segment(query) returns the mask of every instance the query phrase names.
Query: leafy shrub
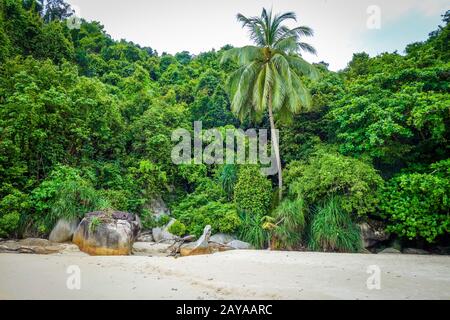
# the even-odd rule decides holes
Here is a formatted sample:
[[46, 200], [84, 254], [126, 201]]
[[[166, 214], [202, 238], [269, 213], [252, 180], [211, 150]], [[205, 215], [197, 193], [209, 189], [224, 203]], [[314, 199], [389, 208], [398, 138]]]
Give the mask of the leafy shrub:
[[167, 215], [162, 215], [157, 219], [156, 220], [156, 226], [158, 227], [162, 227], [168, 224], [169, 223], [171, 218]]
[[187, 164], [180, 164], [178, 168], [178, 174], [183, 178], [189, 183], [201, 183], [206, 177], [207, 173], [207, 169], [206, 165], [202, 164], [197, 164], [195, 165], [191, 163]]
[[290, 191], [295, 195], [302, 198], [310, 205], [317, 204], [328, 197], [335, 194], [342, 196], [342, 209], [349, 213], [355, 213], [361, 216], [372, 213], [376, 210], [378, 188], [382, 186], [383, 180], [372, 166], [354, 158], [344, 156], [334, 152], [319, 150], [314, 156], [309, 159], [308, 163], [299, 162], [295, 161], [290, 163], [286, 171], [287, 183], [292, 182], [290, 186]]
[[262, 215], [266, 215], [270, 206], [272, 194], [271, 193], [272, 186], [270, 181], [260, 173], [259, 167], [250, 165], [248, 166], [244, 166], [239, 169], [238, 179], [234, 189], [234, 199], [238, 210], [248, 213], [252, 213]]
[[105, 203], [108, 203], [110, 208], [112, 209], [125, 211], [129, 210], [129, 200], [131, 197], [130, 193], [126, 190], [103, 189], [98, 191], [98, 197], [102, 199], [104, 199]]
[[163, 191], [167, 183], [167, 179], [166, 172], [162, 171], [160, 166], [151, 162], [147, 160], [140, 160], [138, 169], [132, 168], [132, 171], [135, 175], [136, 179], [146, 190], [146, 195], [151, 195], [158, 191]]
[[270, 233], [271, 235], [271, 247], [275, 249], [292, 249], [299, 245], [302, 237], [302, 233], [305, 227], [305, 218], [307, 211], [306, 206], [302, 198], [297, 198], [299, 199], [291, 200], [287, 199], [281, 202], [279, 206], [273, 211], [273, 222]]
[[309, 246], [311, 250], [350, 252], [357, 252], [361, 250], [362, 244], [359, 227], [353, 223], [350, 216], [346, 211], [342, 209], [340, 197], [331, 196], [323, 205], [318, 206], [313, 214], [309, 232]]
[[234, 205], [229, 203], [224, 203], [226, 200], [226, 196], [220, 185], [214, 180], [207, 178], [203, 178], [198, 181], [198, 185], [194, 192], [188, 195], [173, 208], [173, 213], [176, 218], [185, 224], [189, 233], [197, 236], [201, 235], [205, 226], [209, 224], [212, 228], [213, 232], [218, 232], [231, 233], [235, 231], [239, 225], [240, 221]]
[[211, 201], [226, 202], [226, 195], [219, 184], [215, 181], [208, 178], [204, 178], [199, 180], [198, 184], [193, 193], [188, 194], [180, 203], [185, 207], [199, 207], [206, 204]]
[[241, 224], [238, 231], [238, 235], [240, 239], [251, 244], [256, 248], [264, 248], [267, 244], [268, 237], [268, 233], [264, 226], [266, 217], [258, 214], [241, 212], [240, 214]]
[[18, 236], [19, 232], [20, 222], [22, 215], [27, 213], [30, 208], [30, 203], [28, 195], [25, 194], [16, 189], [11, 189], [9, 194], [3, 197], [0, 201], [0, 237]]
[[388, 230], [401, 236], [411, 239], [419, 237], [425, 239], [429, 242], [433, 242], [438, 236], [450, 231], [450, 159], [433, 164], [430, 168], [431, 173], [413, 173], [397, 175], [388, 182], [381, 192], [381, 201], [380, 208], [384, 217], [388, 219]]
[[168, 229], [169, 232], [180, 237], [186, 234], [186, 226], [181, 222], [177, 220], [173, 222]]
[[157, 227], [162, 227], [168, 224], [171, 218], [167, 215], [162, 215], [157, 218], [149, 209], [143, 209], [140, 215], [140, 217], [143, 228], [148, 230]]
[[143, 227], [143, 229], [151, 229], [155, 227], [156, 226], [156, 222], [153, 214], [150, 210], [146, 209], [143, 209], [140, 215], [140, 219]]
[[75, 169], [67, 166], [56, 166], [45, 180], [36, 188], [31, 192], [31, 196], [34, 208], [38, 216], [42, 216], [51, 210], [52, 206], [52, 202], [55, 198], [59, 190], [64, 183], [68, 181], [77, 181], [82, 179], [80, 170]]
[[174, 210], [174, 215], [182, 222], [186, 225], [189, 233], [198, 236], [202, 234], [203, 230], [206, 225], [211, 225], [213, 233], [223, 232], [224, 233], [234, 233], [241, 223], [239, 217], [233, 204], [228, 204], [214, 201], [197, 208], [193, 207], [186, 210], [180, 210], [179, 206], [177, 210]]
[[32, 217], [27, 217], [35, 222], [37, 227], [41, 233], [48, 233], [59, 218], [73, 219], [74, 218], [82, 218], [84, 214], [91, 211], [109, 208], [110, 204], [104, 199], [99, 194], [94, 188], [89, 180], [82, 177], [80, 171], [66, 166], [57, 166], [43, 182], [36, 188], [32, 192], [32, 196], [33, 205], [36, 214]]
[[20, 214], [17, 212], [10, 212], [12, 213], [7, 213], [1, 216], [0, 219], [0, 237], [7, 237], [17, 233], [18, 231], [20, 218]]

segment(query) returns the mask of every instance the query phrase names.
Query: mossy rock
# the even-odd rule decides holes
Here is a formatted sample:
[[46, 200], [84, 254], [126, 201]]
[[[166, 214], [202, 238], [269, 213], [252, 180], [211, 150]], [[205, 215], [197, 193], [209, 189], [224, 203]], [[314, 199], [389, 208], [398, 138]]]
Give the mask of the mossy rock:
[[101, 211], [89, 213], [83, 218], [73, 236], [73, 243], [77, 245], [82, 251], [91, 255], [127, 255], [131, 254], [132, 246], [139, 233], [140, 227], [139, 218], [135, 215], [130, 213], [117, 211], [111, 212], [106, 212]]

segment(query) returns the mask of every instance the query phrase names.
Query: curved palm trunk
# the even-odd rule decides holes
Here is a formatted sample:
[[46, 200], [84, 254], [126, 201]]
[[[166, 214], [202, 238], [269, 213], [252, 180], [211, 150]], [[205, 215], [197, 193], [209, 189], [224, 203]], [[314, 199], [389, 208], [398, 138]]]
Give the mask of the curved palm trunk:
[[272, 96], [270, 92], [269, 94], [268, 101], [268, 105], [269, 117], [271, 129], [271, 138], [274, 149], [276, 160], [278, 175], [279, 200], [281, 201], [282, 197], [282, 173], [280, 155], [278, 138], [276, 134], [272, 109]]

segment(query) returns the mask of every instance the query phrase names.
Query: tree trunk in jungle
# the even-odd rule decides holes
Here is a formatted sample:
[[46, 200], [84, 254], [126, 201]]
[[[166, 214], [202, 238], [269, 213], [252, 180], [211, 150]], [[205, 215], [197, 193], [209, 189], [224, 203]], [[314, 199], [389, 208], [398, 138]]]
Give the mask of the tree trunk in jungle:
[[269, 92], [268, 103], [269, 117], [271, 129], [271, 138], [274, 149], [277, 165], [278, 175], [279, 201], [281, 201], [282, 197], [282, 185], [283, 187], [282, 180], [282, 173], [280, 156], [279, 147], [279, 143], [277, 135], [276, 136], [274, 121], [272, 109], [272, 96]]

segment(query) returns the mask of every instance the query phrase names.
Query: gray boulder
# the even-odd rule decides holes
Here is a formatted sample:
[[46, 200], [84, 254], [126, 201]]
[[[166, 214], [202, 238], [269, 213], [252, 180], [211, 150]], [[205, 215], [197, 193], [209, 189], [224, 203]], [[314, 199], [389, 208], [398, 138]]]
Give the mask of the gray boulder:
[[397, 249], [393, 248], [385, 248], [385, 249], [377, 253], [380, 254], [401, 254], [401, 251]]
[[234, 240], [230, 242], [226, 245], [234, 249], [253, 249], [252, 245], [246, 242], [245, 242], [238, 240]]
[[152, 229], [152, 235], [155, 242], [171, 241], [172, 240], [176, 239], [176, 236], [172, 234], [167, 230], [164, 228], [157, 227]]
[[389, 234], [384, 231], [384, 226], [381, 222], [375, 221], [370, 221], [368, 222], [364, 222], [359, 225], [361, 232], [361, 236], [363, 243], [364, 248], [368, 248], [373, 246], [378, 243], [386, 240], [389, 238]]
[[138, 242], [154, 242], [154, 240], [153, 236], [151, 232], [147, 231], [148, 232], [140, 233], [136, 240]]
[[211, 236], [209, 241], [212, 242], [220, 244], [226, 244], [236, 239], [233, 235], [222, 233], [218, 233]]
[[427, 255], [431, 253], [428, 251], [416, 248], [406, 248], [401, 251], [405, 254], [410, 254], [423, 255]]
[[98, 211], [96, 212], [88, 213], [79, 224], [77, 229], [74, 234], [72, 242], [77, 245], [81, 251], [93, 255], [127, 255], [131, 253], [132, 245], [140, 230], [139, 220], [136, 219], [136, 215], [130, 213], [117, 211], [111, 212]]
[[69, 241], [71, 241], [74, 233], [78, 226], [79, 220], [77, 219], [68, 220], [64, 219], [59, 219], [58, 221], [52, 230], [49, 237], [49, 240], [53, 242], [61, 243]]
[[438, 254], [449, 255], [450, 255], [450, 247], [442, 246], [436, 246], [436, 251]]
[[151, 199], [149, 203], [144, 207], [149, 210], [150, 210], [155, 218], [158, 219], [163, 215], [170, 215], [170, 211], [166, 204], [161, 197], [162, 196], [158, 196], [152, 199]]
[[133, 255], [142, 256], [166, 256], [170, 254], [170, 250], [171, 244], [164, 243], [146, 242], [135, 242], [133, 245], [132, 249]]
[[173, 218], [168, 222], [168, 224], [167, 225], [161, 228], [162, 227], [153, 228], [152, 231], [153, 238], [155, 242], [160, 242], [172, 240], [175, 240], [177, 237], [168, 231], [169, 227], [177, 220]]

